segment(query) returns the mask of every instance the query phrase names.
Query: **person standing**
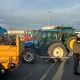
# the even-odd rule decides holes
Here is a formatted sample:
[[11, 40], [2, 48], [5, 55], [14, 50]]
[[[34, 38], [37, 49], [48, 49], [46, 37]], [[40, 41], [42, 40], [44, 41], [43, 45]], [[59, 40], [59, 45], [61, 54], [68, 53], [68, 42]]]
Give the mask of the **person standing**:
[[74, 64], [74, 69], [72, 70], [74, 70], [73, 74], [76, 75], [80, 75], [80, 73], [78, 71], [79, 66], [79, 62], [80, 58], [79, 60], [80, 54], [80, 37], [77, 37], [76, 41], [74, 43], [73, 48], [73, 52]]

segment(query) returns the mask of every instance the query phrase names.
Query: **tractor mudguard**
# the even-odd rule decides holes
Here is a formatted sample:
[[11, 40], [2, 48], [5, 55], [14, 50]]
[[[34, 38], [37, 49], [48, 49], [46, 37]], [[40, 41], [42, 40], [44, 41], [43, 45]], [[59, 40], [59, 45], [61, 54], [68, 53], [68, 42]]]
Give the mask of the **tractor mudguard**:
[[33, 46], [33, 42], [31, 41], [23, 43], [25, 44], [25, 47], [32, 47]]

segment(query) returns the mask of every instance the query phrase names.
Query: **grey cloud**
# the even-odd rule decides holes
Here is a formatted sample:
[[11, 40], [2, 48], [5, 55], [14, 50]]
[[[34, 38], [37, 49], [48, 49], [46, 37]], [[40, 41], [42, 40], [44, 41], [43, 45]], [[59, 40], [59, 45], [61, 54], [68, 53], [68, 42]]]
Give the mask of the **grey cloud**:
[[[51, 14], [48, 14], [48, 10], [47, 9], [43, 10], [45, 9], [39, 10], [35, 10], [33, 9], [29, 10], [25, 7], [21, 7], [20, 5], [22, 5], [23, 1], [21, 0], [20, 1], [18, 0], [13, 0], [13, 5], [12, 2], [10, 2], [6, 4], [7, 3], [2, 3], [3, 6], [0, 8], [0, 23], [4, 23], [9, 25], [10, 24], [14, 25], [14, 23], [16, 27], [16, 25], [19, 26], [28, 26], [26, 25], [33, 26], [31, 25], [37, 26], [42, 25], [46, 25], [48, 24], [48, 20], [50, 16], [50, 22], [52, 25], [57, 24], [72, 25], [76, 25], [76, 24], [80, 25], [80, 10], [79, 12], [80, 8], [80, 4], [76, 2], [76, 4], [74, 3], [76, 5], [70, 5], [62, 8], [61, 6], [60, 9], [58, 5], [57, 8], [53, 9], [51, 7], [50, 11], [51, 9]], [[16, 2], [16, 1], [18, 1], [18, 5]], [[44, 0], [45, 3], [47, 1], [45, 0]], [[39, 1], [40, 2], [42, 3], [40, 0]], [[35, 3], [38, 3], [38, 1], [37, 2]], [[7, 0], [9, 1], [11, 0]], [[48, 1], [50, 0], [47, 0]]]

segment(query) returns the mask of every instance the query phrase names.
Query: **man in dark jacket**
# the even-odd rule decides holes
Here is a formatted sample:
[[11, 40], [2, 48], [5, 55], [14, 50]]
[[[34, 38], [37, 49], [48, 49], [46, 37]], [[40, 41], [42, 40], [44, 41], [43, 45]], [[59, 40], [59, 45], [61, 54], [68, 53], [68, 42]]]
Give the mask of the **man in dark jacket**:
[[74, 74], [76, 75], [80, 75], [80, 73], [78, 71], [79, 62], [80, 52], [80, 38], [78, 36], [76, 40], [74, 43], [73, 48], [73, 52], [74, 64]]

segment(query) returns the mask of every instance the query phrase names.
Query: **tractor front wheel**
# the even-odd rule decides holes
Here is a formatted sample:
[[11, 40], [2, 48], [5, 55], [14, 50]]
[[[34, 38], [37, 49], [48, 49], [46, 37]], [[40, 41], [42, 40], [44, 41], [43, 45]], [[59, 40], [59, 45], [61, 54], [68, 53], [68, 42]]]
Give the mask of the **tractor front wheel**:
[[33, 49], [29, 48], [28, 49], [27, 48], [22, 56], [23, 61], [27, 63], [31, 63], [35, 61], [36, 59], [36, 53]]

